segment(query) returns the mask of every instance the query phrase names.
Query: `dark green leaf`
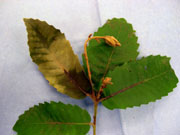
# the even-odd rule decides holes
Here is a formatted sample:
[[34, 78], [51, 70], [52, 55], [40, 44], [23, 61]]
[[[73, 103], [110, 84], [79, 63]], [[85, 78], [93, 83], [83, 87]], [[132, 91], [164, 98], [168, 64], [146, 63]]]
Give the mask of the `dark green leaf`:
[[66, 105], [60, 102], [58, 103], [53, 102], [49, 103], [45, 102], [44, 104], [40, 104], [31, 108], [22, 115], [20, 116], [18, 121], [16, 123], [13, 128], [18, 134], [19, 135], [84, 135], [89, 131], [90, 127], [88, 124], [91, 120], [90, 116], [87, 111], [82, 109], [79, 107], [75, 105], [76, 106], [69, 105], [71, 104]]
[[139, 60], [127, 63], [122, 66], [116, 68], [108, 73], [107, 76], [112, 78], [112, 85], [108, 85], [104, 90], [104, 94], [105, 96], [116, 95], [108, 99], [103, 102], [103, 105], [108, 108], [111, 109], [119, 108], [124, 109], [128, 107], [139, 106], [142, 104], [146, 104], [161, 98], [163, 96], [167, 96], [169, 92], [170, 92], [175, 88], [178, 81], [178, 80], [174, 72], [169, 63], [169, 58], [160, 56], [149, 56], [149, 57]]
[[[138, 48], [137, 38], [131, 24], [127, 23], [125, 19], [119, 19], [113, 18], [115, 19], [109, 20], [103, 25], [103, 26], [99, 28], [97, 32], [94, 33], [94, 36], [105, 36], [110, 35], [108, 36], [113, 36], [120, 42], [122, 46], [120, 47], [112, 47], [106, 44], [102, 39], [100, 43], [99, 43], [95, 40], [91, 40], [88, 47], [87, 46], [87, 50], [89, 61], [90, 67], [92, 75], [92, 80], [96, 86], [98, 84], [103, 76], [105, 76], [108, 71], [114, 69], [116, 66], [121, 65], [125, 62], [136, 59], [136, 58], [138, 54], [137, 50]], [[83, 56], [83, 61], [85, 70], [87, 70], [86, 65], [86, 63]]]
[[81, 66], [79, 61], [77, 55], [75, 55], [70, 45], [69, 41], [65, 38], [64, 34], [60, 32], [61, 31], [56, 29], [52, 26], [47, 24], [46, 22], [32, 19], [24, 19], [28, 34], [28, 42], [30, 53], [31, 56], [33, 61], [39, 66], [39, 69], [43, 74], [48, 81], [49, 81], [50, 85], [54, 86], [59, 92], [66, 94], [74, 98], [81, 98], [85, 97], [84, 93], [81, 91], [87, 91], [91, 88], [89, 82], [85, 76], [82, 66]]

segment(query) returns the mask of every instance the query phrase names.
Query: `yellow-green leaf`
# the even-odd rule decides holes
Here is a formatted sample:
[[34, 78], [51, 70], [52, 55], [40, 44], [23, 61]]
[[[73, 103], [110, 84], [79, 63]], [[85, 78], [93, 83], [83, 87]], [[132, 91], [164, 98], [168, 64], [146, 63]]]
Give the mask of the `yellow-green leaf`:
[[25, 24], [27, 28], [28, 36], [28, 43], [31, 57], [32, 57], [33, 62], [34, 62], [38, 65], [39, 69], [43, 74], [45, 77], [49, 82], [49, 84], [56, 88], [59, 92], [66, 94], [71, 97], [79, 99], [85, 97], [85, 94], [82, 92], [85, 91], [87, 92], [90, 88], [90, 85], [88, 80], [85, 75], [78, 59], [77, 55], [75, 55], [69, 42], [65, 37], [63, 33], [60, 32], [60, 30], [56, 29], [51, 25], [48, 25], [46, 22], [38, 20], [30, 19], [24, 19]]

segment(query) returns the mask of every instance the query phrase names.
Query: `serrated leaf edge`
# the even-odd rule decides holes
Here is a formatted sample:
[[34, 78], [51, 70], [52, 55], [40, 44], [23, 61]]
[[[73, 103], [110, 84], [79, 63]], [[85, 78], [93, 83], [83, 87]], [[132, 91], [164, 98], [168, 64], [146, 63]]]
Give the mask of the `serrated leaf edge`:
[[[49, 104], [47, 105], [54, 104], [59, 104], [66, 105], [71, 107], [75, 107], [82, 110], [83, 114], [84, 113], [90, 114], [87, 112], [88, 111], [82, 108], [77, 105], [67, 104], [65, 104], [61, 102], [50, 101], [49, 103], [47, 102], [37, 104], [39, 105], [34, 105], [34, 106], [29, 108], [28, 110], [24, 111], [24, 113], [18, 116], [18, 118], [13, 127], [13, 130], [16, 132], [15, 128], [14, 130], [17, 121], [22, 118], [24, 114], [29, 112], [30, 111], [35, 107], [37, 107], [41, 105], [45, 105]], [[90, 123], [80, 123], [78, 124], [77, 122], [77, 125], [85, 125], [89, 125], [89, 126], [93, 124], [89, 122]], [[71, 123], [71, 125], [76, 125], [75, 123]], [[91, 122], [91, 118], [89, 114], [89, 116]], [[63, 124], [65, 124], [64, 122]]]
[[[168, 96], [169, 94], [169, 93], [173, 92], [174, 88], [176, 88], [179, 81], [179, 78], [178, 80], [177, 75], [176, 77], [177, 81], [176, 85], [173, 85], [175, 86], [171, 89], [173, 90], [164, 95], [152, 101], [145, 103], [137, 105], [129, 106], [124, 108], [120, 108], [121, 109], [125, 109], [137, 107], [141, 107], [142, 105], [146, 105], [151, 103], [155, 103], [153, 102], [160, 100], [164, 97]], [[166, 56], [156, 55], [155, 56], [165, 57], [168, 58], [169, 62], [171, 58]], [[137, 61], [147, 58], [145, 57], [140, 58], [142, 59], [135, 60], [133, 61]], [[118, 108], [107, 108], [111, 110], [118, 109]], [[155, 55], [150, 55], [147, 57], [151, 57]], [[125, 64], [130, 63], [128, 62], [127, 62], [122, 65], [123, 66]], [[110, 71], [110, 73], [114, 71], [110, 70], [109, 73]], [[174, 73], [176, 75], [175, 73], [175, 72], [176, 71], [172, 70]], [[102, 103], [103, 105], [103, 102]]]

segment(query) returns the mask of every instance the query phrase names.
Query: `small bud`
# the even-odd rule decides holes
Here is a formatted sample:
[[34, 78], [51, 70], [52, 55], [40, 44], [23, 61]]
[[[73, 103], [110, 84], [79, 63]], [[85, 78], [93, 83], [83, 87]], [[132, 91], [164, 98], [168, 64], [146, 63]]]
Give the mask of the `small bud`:
[[114, 47], [119, 46], [121, 46], [120, 42], [114, 37], [112, 36], [105, 36], [104, 39], [107, 44]]
[[102, 83], [98, 94], [97, 98], [100, 98], [101, 94], [102, 93], [104, 88], [106, 88], [107, 85], [112, 85], [113, 83], [111, 81], [112, 78], [108, 77], [104, 78], [102, 78]]
[[105, 86], [109, 84], [112, 85], [114, 83], [111, 82], [112, 78], [108, 77], [106, 77], [106, 78], [102, 80], [102, 82]]

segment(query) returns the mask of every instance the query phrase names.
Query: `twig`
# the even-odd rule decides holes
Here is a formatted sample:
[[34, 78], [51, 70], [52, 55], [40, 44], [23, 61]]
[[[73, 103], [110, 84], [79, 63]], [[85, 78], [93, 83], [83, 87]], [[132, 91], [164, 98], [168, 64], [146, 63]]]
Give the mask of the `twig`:
[[94, 102], [94, 110], [93, 123], [93, 135], [96, 135], [96, 122], [97, 112], [98, 106], [98, 102]]
[[[94, 39], [99, 42], [99, 39], [104, 39], [107, 44], [113, 47], [120, 46], [121, 46], [121, 45], [117, 39], [115, 37], [111, 36], [98, 36], [90, 37], [93, 35], [91, 34], [87, 37], [89, 38], [85, 41], [84, 46], [84, 53], [86, 64], [87, 67], [89, 80], [92, 88], [93, 88], [93, 85], [91, 77], [91, 73], [89, 64], [88, 60], [87, 49], [87, 44], [90, 40]], [[92, 90], [92, 98], [94, 98], [96, 96], [94, 92], [94, 90]]]

